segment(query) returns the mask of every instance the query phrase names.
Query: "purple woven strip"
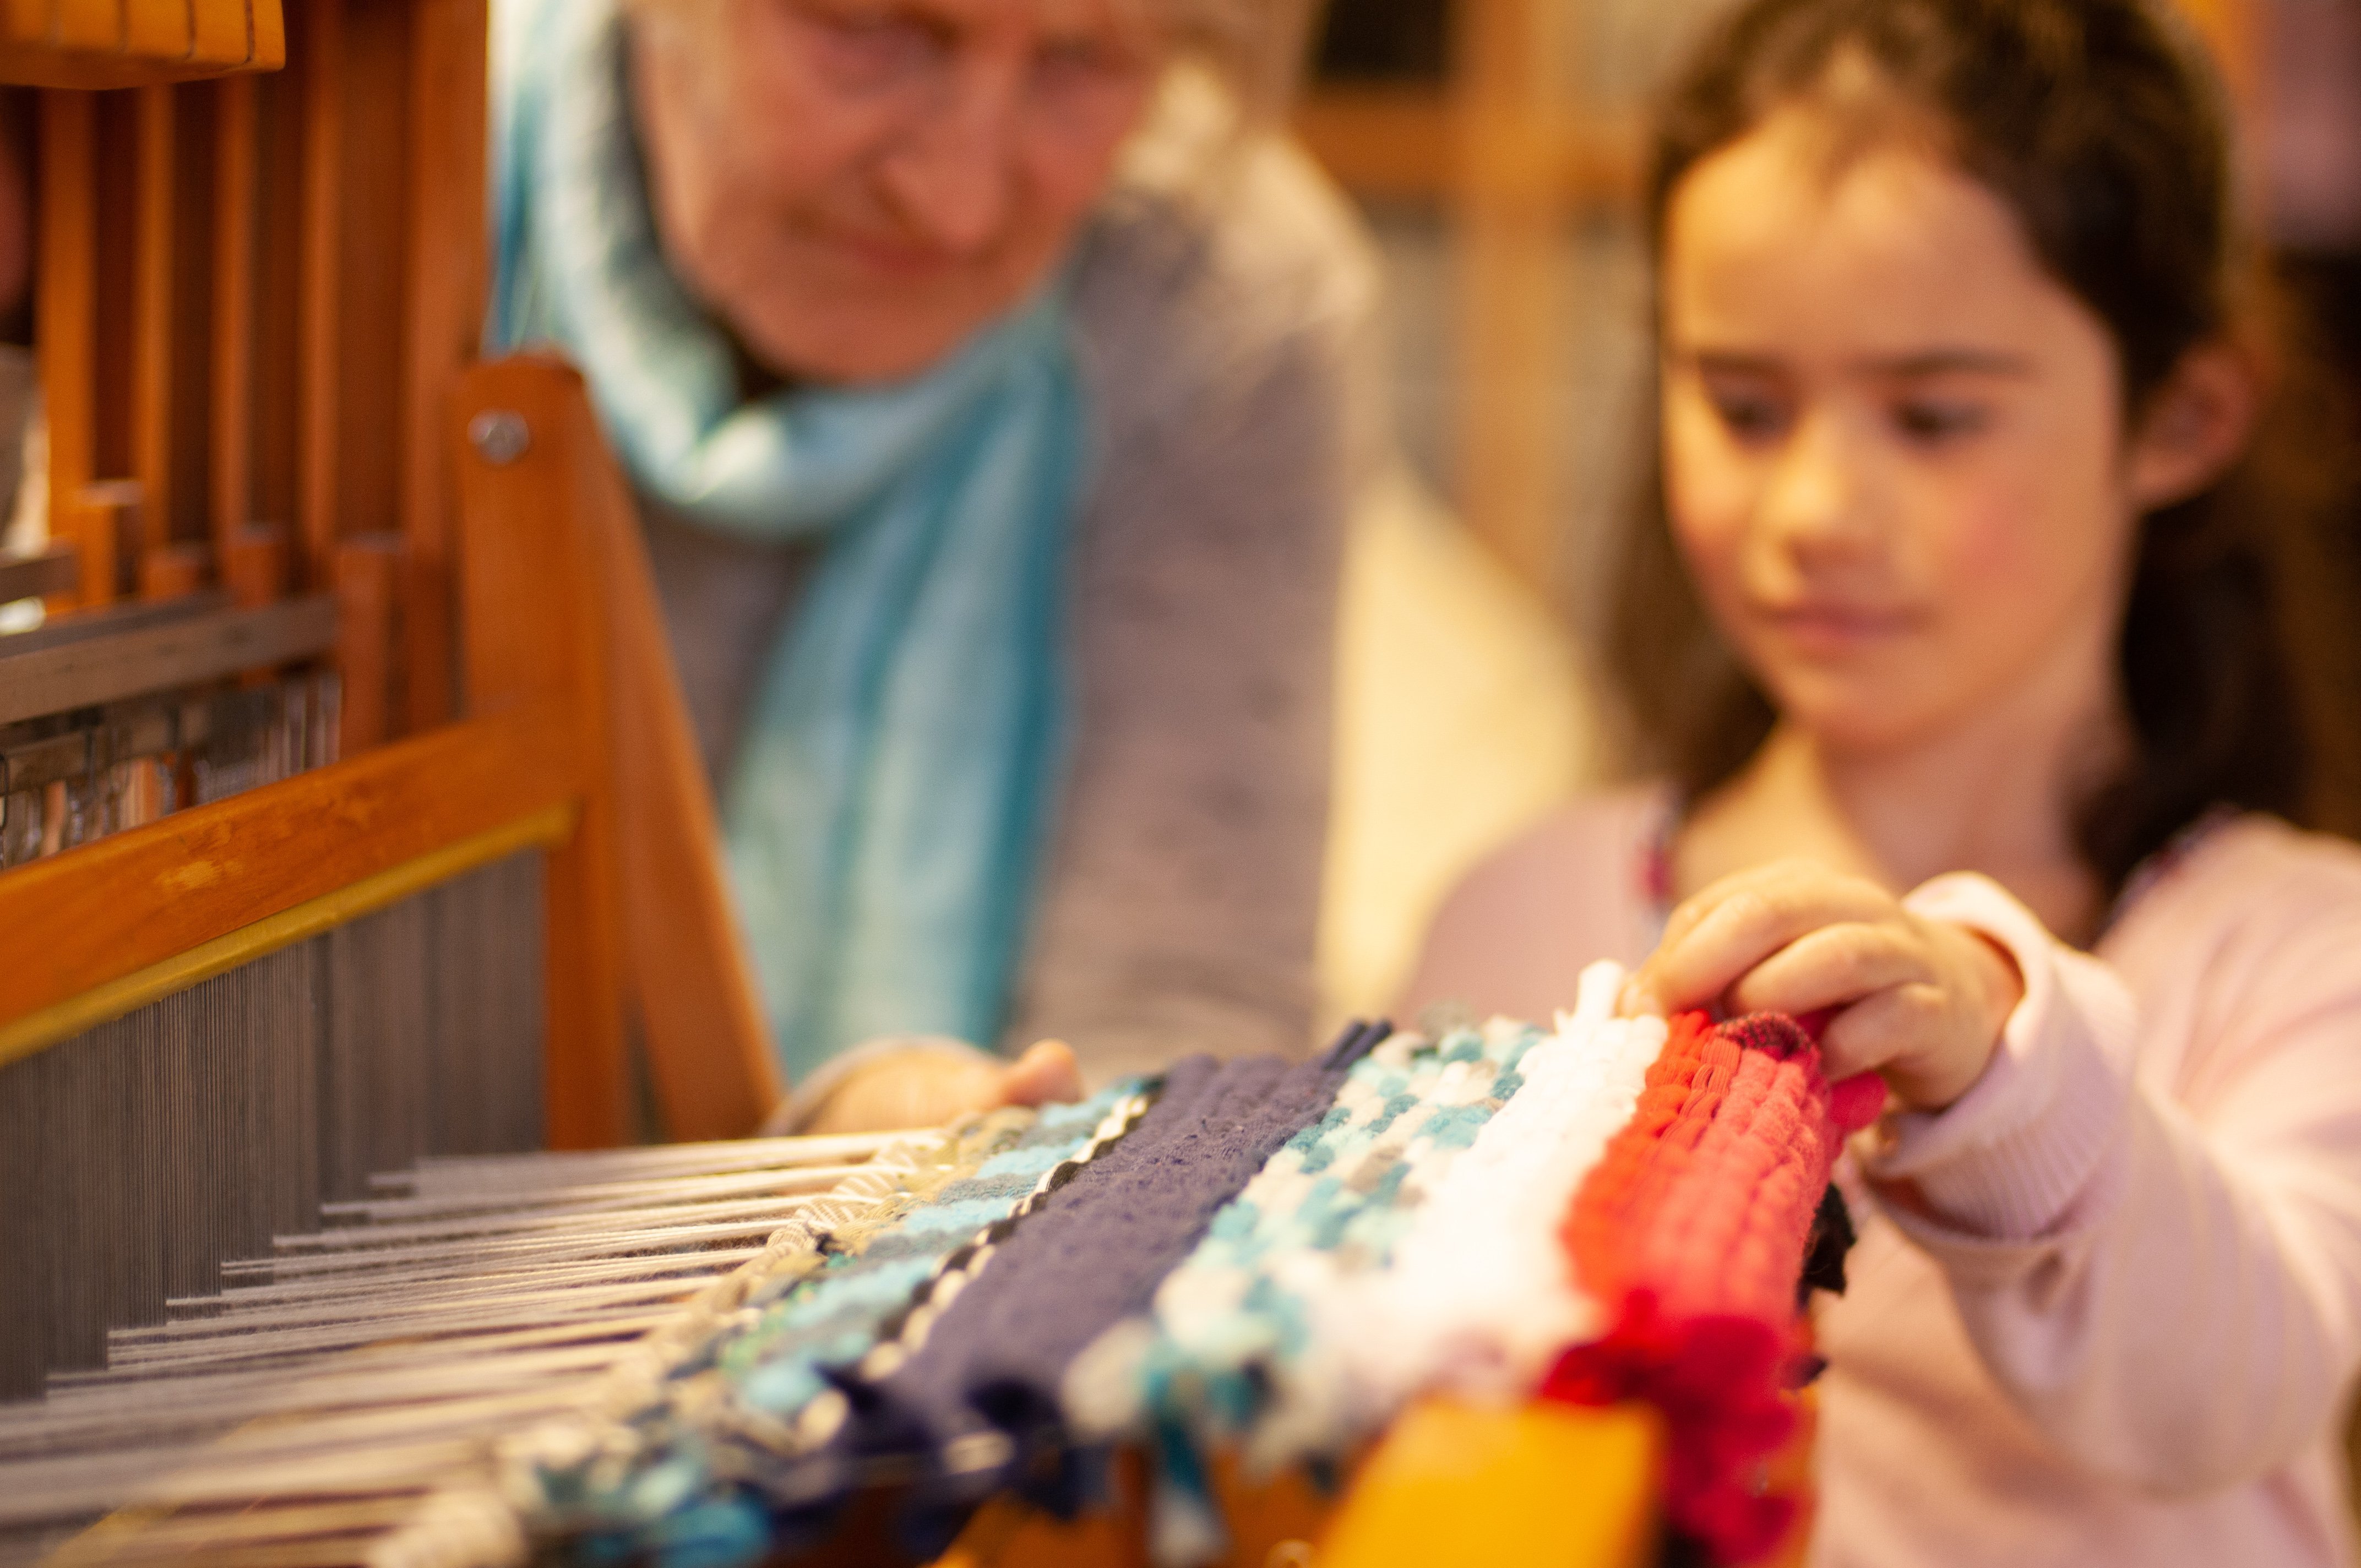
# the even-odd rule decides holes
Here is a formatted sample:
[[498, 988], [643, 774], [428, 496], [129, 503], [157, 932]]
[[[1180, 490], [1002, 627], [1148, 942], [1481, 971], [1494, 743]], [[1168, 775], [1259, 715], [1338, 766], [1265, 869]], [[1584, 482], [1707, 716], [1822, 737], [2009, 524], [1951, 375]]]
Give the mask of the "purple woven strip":
[[1215, 1213], [1292, 1135], [1329, 1109], [1341, 1074], [1317, 1059], [1290, 1066], [1268, 1057], [1216, 1064], [1198, 1056], [1170, 1069], [1161, 1097], [1141, 1123], [1023, 1222], [954, 1299], [911, 1362], [870, 1392], [854, 1442], [872, 1453], [909, 1443], [935, 1447], [989, 1424], [1015, 1440], [1008, 1459], [1016, 1464], [1058, 1440], [1060, 1384], [1068, 1366], [1105, 1328], [1147, 1308], [1158, 1285], [1193, 1248]]

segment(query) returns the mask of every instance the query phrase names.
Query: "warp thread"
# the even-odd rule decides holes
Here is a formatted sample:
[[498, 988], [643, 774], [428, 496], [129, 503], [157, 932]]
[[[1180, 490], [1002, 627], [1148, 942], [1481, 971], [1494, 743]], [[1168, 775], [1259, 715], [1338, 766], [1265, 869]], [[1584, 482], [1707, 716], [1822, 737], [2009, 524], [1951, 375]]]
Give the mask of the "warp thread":
[[1136, 1119], [1152, 1087], [1135, 1079], [1078, 1104], [1000, 1112], [960, 1124], [935, 1146], [907, 1146], [860, 1173], [794, 1225], [800, 1244], [736, 1288], [727, 1311], [696, 1313], [656, 1368], [609, 1398], [606, 1420], [544, 1429], [508, 1457], [508, 1493], [544, 1539], [565, 1537], [577, 1558], [641, 1560], [689, 1568], [755, 1562], [777, 1546], [822, 1533], [830, 1503], [860, 1478], [813, 1460], [841, 1427], [847, 1409], [829, 1374], [861, 1359], [949, 1261], [1078, 1158], [1103, 1147]]

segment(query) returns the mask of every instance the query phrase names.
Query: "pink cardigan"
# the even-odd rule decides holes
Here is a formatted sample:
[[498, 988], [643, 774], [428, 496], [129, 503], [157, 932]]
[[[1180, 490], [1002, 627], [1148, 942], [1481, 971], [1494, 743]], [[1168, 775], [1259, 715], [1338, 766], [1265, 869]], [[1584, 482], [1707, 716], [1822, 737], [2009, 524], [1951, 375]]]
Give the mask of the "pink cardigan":
[[[1840, 1177], [1861, 1225], [1848, 1296], [1822, 1305], [1821, 1501], [1813, 1561], [1829, 1566], [2347, 1564], [2355, 1562], [2340, 1420], [2361, 1348], [2361, 849], [2254, 816], [2217, 826], [2140, 886], [2092, 956], [2069, 949], [1994, 883], [1968, 874], [1938, 878], [1908, 895], [1911, 908], [1980, 929], [2013, 951], [2028, 984], [1993, 1067], [1963, 1100], [1938, 1116], [1897, 1115], [1859, 1141]], [[1651, 790], [1602, 796], [1573, 807], [1478, 870], [1438, 917], [1408, 1005], [1452, 997], [1485, 1009], [1546, 1016], [1589, 959], [1643, 959], [1662, 916], [1642, 878], [1665, 798]]]

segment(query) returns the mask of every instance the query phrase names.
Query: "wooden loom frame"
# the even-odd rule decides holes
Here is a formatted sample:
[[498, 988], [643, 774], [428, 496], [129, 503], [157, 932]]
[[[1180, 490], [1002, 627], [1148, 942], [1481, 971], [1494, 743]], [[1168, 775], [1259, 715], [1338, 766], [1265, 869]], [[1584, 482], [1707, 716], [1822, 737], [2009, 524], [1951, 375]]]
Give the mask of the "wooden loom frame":
[[[51, 532], [77, 583], [49, 601], [65, 614], [100, 610], [126, 593], [167, 601], [216, 581], [242, 604], [265, 604], [305, 587], [337, 598], [346, 761], [0, 873], [0, 929], [40, 933], [37, 961], [0, 966], [0, 1065], [529, 845], [547, 850], [546, 1125], [554, 1147], [624, 1142], [633, 1126], [626, 1034], [635, 1015], [667, 1133], [684, 1138], [750, 1133], [782, 1091], [719, 878], [718, 837], [622, 479], [604, 449], [578, 377], [554, 360], [472, 365], [484, 276], [485, 0], [16, 0], [0, 8], [0, 78], [45, 85], [39, 104], [37, 336], [51, 428]], [[369, 182], [365, 144], [390, 129], [400, 137], [401, 178]], [[252, 75], [192, 81], [291, 65], [267, 104]], [[294, 526], [257, 521], [275, 505], [291, 508]]]

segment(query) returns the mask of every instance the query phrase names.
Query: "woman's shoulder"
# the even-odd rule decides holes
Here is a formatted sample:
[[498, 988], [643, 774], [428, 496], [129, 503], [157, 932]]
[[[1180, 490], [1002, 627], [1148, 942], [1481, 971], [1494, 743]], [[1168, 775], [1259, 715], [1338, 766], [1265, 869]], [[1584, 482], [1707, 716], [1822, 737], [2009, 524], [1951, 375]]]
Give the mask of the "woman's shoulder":
[[1238, 127], [1229, 121], [1219, 90], [1183, 72], [1175, 78], [1126, 159], [1082, 241], [1077, 259], [1075, 313], [1085, 357], [1107, 393], [1132, 403], [1192, 397], [1222, 383], [1267, 377], [1277, 360], [1311, 353], [1343, 369], [1365, 348], [1379, 295], [1379, 270], [1373, 246], [1349, 203], [1304, 152], [1281, 132]]
[[1672, 800], [1664, 785], [1641, 784], [1591, 793], [1566, 804], [1482, 860], [1447, 895], [1432, 924], [1405, 1004], [1413, 1010], [1436, 1001], [1464, 1001], [1482, 1011], [1545, 1017], [1549, 1008], [1571, 1003], [1573, 981], [1586, 964], [1603, 958], [1631, 964], [1644, 957], [1659, 904], [1653, 865]]

